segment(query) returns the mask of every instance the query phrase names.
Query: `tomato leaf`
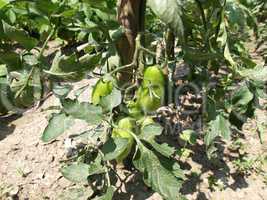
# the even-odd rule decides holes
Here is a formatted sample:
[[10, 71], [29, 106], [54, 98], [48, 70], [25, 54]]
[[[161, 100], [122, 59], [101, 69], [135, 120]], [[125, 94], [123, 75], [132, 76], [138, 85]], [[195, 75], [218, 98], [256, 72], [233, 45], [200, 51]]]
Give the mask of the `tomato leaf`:
[[93, 194], [94, 193], [93, 189], [86, 187], [75, 187], [63, 191], [58, 197], [59, 200], [86, 200], [90, 198]]
[[113, 188], [112, 186], [108, 188], [106, 192], [107, 193], [102, 196], [94, 198], [93, 200], [112, 200], [113, 198], [114, 193], [115, 191], [114, 186]]
[[123, 153], [127, 148], [129, 141], [128, 139], [122, 138], [111, 138], [105, 143], [102, 149], [102, 150], [105, 155], [104, 160], [111, 160], [115, 159]]
[[86, 102], [81, 102], [83, 103], [78, 102], [78, 100], [64, 99], [66, 100], [62, 100], [63, 109], [66, 113], [74, 118], [86, 121], [88, 123], [91, 125], [95, 125], [100, 124], [103, 118], [102, 112], [102, 108], [91, 104]]
[[9, 4], [9, 0], [0, 0], [0, 9], [1, 9], [8, 4]]
[[192, 130], [185, 130], [180, 134], [180, 138], [186, 142], [187, 142], [192, 145], [196, 143], [197, 137], [196, 132]]
[[112, 92], [108, 95], [102, 98], [101, 97], [100, 103], [102, 107], [103, 105], [104, 110], [112, 111], [113, 109], [114, 108], [120, 105], [122, 101], [122, 96], [121, 91], [114, 87], [113, 86]]
[[92, 175], [96, 174], [100, 174], [105, 172], [104, 168], [100, 164], [96, 164], [94, 163], [90, 165], [82, 163], [76, 163], [78, 164], [74, 164], [64, 167], [60, 170], [63, 176], [67, 179], [73, 182], [79, 183], [83, 182], [87, 182], [87, 178]]
[[73, 123], [73, 119], [65, 114], [66, 113], [61, 113], [57, 114], [54, 114], [50, 120], [48, 125], [45, 129], [41, 138], [43, 142], [50, 142], [52, 141], [65, 132]]
[[223, 114], [218, 114], [220, 115], [217, 115], [216, 119], [210, 122], [209, 122], [208, 126], [208, 130], [207, 132], [204, 140], [206, 145], [209, 147], [212, 144], [216, 137], [220, 136], [221, 137], [224, 139], [229, 140], [231, 135], [230, 125], [229, 121], [225, 119], [222, 115]]
[[179, 191], [181, 187], [182, 183], [182, 178], [180, 179], [175, 176], [172, 172], [170, 168], [165, 168], [161, 163], [161, 162], [157, 156], [150, 150], [144, 146], [139, 144], [139, 150], [133, 161], [135, 167], [144, 174], [144, 182], [155, 191], [159, 193], [163, 198], [171, 200], [175, 200], [179, 199], [180, 195]]
[[182, 41], [183, 41], [184, 33], [184, 28], [183, 23], [181, 18], [182, 12], [181, 7], [177, 0], [148, 0], [147, 4], [158, 17], [166, 24], [171, 27], [175, 34], [179, 36]]
[[139, 136], [139, 138], [144, 140], [149, 141], [153, 140], [156, 137], [154, 136], [158, 136], [161, 135], [163, 130], [162, 126], [158, 125], [160, 124], [154, 123], [152, 124], [150, 124], [146, 126], [142, 129], [142, 133]]
[[38, 41], [36, 39], [29, 36], [28, 35], [25, 31], [21, 29], [17, 29], [13, 26], [10, 25], [4, 21], [2, 21], [3, 27], [4, 32], [5, 34], [10, 40], [15, 41], [22, 45], [25, 49], [30, 50], [35, 47], [38, 43]]

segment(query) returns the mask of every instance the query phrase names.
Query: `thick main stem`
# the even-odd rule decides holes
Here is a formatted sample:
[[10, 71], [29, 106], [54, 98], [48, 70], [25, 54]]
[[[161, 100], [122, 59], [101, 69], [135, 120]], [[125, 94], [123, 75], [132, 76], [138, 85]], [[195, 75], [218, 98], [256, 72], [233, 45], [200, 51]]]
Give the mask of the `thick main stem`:
[[[124, 35], [117, 44], [118, 53], [120, 57], [122, 65], [126, 65], [132, 63], [134, 58], [135, 48], [135, 40], [139, 32], [143, 32], [144, 28], [144, 22], [145, 8], [146, 0], [120, 0], [118, 6], [118, 20], [120, 24], [124, 27], [125, 31]], [[119, 82], [123, 84], [130, 83], [133, 77], [133, 70], [139, 66], [134, 66], [130, 68], [126, 68], [120, 72], [118, 76]]]

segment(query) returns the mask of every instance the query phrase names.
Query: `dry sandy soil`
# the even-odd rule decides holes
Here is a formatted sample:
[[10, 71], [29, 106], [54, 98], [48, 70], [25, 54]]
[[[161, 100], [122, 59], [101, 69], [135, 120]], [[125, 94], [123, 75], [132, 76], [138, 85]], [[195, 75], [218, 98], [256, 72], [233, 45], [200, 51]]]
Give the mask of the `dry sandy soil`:
[[[73, 184], [66, 180], [61, 175], [59, 171], [61, 165], [60, 162], [66, 159], [66, 151], [64, 147], [64, 140], [67, 136], [63, 136], [53, 143], [46, 145], [40, 141], [41, 134], [47, 123], [47, 117], [50, 113], [44, 110], [50, 106], [59, 104], [54, 96], [51, 96], [39, 110], [31, 110], [27, 112], [22, 116], [0, 117], [0, 199], [38, 200], [45, 199], [59, 199], [58, 196]], [[267, 200], [267, 185], [266, 164], [260, 164], [261, 172], [265, 173], [265, 180], [261, 173], [256, 173], [257, 170], [250, 170], [247, 176], [240, 175], [233, 164], [236, 153], [230, 152], [226, 147], [223, 151], [227, 155], [223, 161], [219, 164], [220, 168], [216, 167], [207, 160], [203, 146], [200, 141], [194, 150], [195, 154], [181, 163], [182, 168], [185, 169], [188, 180], [183, 184], [182, 193], [190, 200], [196, 199], [241, 200]], [[115, 200], [126, 200], [130, 199], [137, 200], [161, 200], [160, 196], [152, 192], [142, 184], [141, 178], [138, 174], [132, 176], [124, 187], [123, 192], [116, 195]], [[251, 121], [244, 130], [244, 151], [249, 151], [251, 157], [258, 157], [267, 153], [267, 133], [263, 145], [260, 144], [258, 137], [253, 128], [253, 121]], [[88, 128], [86, 124], [79, 122], [70, 132], [80, 132]], [[261, 113], [261, 116], [266, 119], [266, 113]], [[86, 93], [84, 99], [90, 94]], [[87, 83], [82, 82], [79, 86]]]

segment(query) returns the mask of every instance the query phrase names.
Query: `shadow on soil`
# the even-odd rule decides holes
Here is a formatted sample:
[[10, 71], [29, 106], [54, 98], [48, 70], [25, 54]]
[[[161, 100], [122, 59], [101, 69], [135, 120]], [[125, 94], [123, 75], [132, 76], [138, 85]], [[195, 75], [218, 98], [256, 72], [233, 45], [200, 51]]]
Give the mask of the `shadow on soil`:
[[[200, 190], [198, 186], [203, 182], [203, 177], [200, 176], [205, 173], [210, 172], [210, 177], [215, 180], [220, 180], [225, 184], [223, 189], [230, 188], [233, 190], [235, 190], [248, 187], [248, 183], [246, 181], [245, 177], [237, 173], [231, 173], [229, 167], [225, 161], [219, 158], [223, 158], [222, 154], [224, 150], [223, 144], [218, 145], [219, 152], [218, 159], [213, 161], [209, 160], [206, 154], [204, 145], [197, 145], [193, 148], [191, 150], [198, 153], [193, 155], [192, 158], [193, 162], [197, 163], [197, 164], [201, 165], [201, 173], [192, 173], [187, 175], [187, 179], [184, 183], [181, 192], [183, 195], [192, 194], [196, 192], [198, 200], [206, 200], [210, 199], [204, 192]], [[192, 166], [188, 163], [179, 163], [182, 169], [190, 170]], [[228, 182], [230, 176], [234, 180], [233, 184]], [[208, 189], [212, 191], [212, 187]]]
[[137, 172], [132, 175], [131, 180], [126, 182], [123, 186], [123, 191], [117, 191], [115, 194], [114, 199], [119, 200], [133, 199], [134, 200], [144, 200], [152, 196], [154, 192], [145, 186], [143, 182], [142, 176], [143, 175]]
[[0, 116], [0, 141], [4, 139], [9, 135], [13, 133], [15, 128], [15, 125], [11, 124], [11, 122], [19, 118], [20, 117], [22, 116], [20, 115], [13, 115], [9, 116]]

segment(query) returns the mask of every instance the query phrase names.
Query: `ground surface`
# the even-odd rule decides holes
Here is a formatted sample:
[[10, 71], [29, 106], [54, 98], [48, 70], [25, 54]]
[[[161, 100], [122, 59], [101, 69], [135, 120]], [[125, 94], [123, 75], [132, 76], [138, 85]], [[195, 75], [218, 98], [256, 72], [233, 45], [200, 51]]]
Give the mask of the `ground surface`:
[[[17, 199], [41, 200], [42, 199], [58, 199], [58, 195], [73, 184], [66, 180], [61, 175], [59, 171], [61, 164], [59, 163], [65, 159], [66, 151], [64, 147], [64, 139], [66, 135], [51, 144], [45, 145], [40, 141], [40, 137], [43, 130], [47, 123], [46, 117], [49, 115], [49, 111], [42, 111], [47, 107], [58, 104], [57, 100], [52, 95], [39, 110], [30, 110], [20, 117], [13, 116], [0, 119], [0, 198], [4, 199], [4, 193], [8, 192]], [[243, 176], [237, 173], [236, 168], [231, 161], [237, 154], [224, 149], [224, 153], [227, 155], [220, 165], [221, 170], [208, 163], [201, 141], [194, 151], [198, 153], [183, 161], [181, 165], [186, 171], [188, 180], [184, 184], [182, 191], [189, 199], [200, 199], [251, 200], [263, 200], [267, 199], [267, 186], [262, 175], [251, 170], [247, 176]], [[128, 199], [141, 200], [147, 199], [152, 200], [160, 200], [159, 195], [151, 193], [142, 183], [140, 176], [136, 175], [131, 177], [120, 194], [115, 197], [116, 200], [126, 200]], [[244, 151], [248, 150], [253, 158], [267, 153], [266, 140], [262, 146], [253, 127], [253, 120], [244, 127], [244, 137], [242, 140], [245, 142]], [[69, 133], [74, 131], [79, 132], [87, 128], [84, 123], [78, 123]], [[267, 173], [266, 166], [260, 165], [261, 169]], [[266, 117], [266, 113], [259, 113], [262, 118]], [[87, 84], [86, 81], [79, 85]], [[84, 98], [89, 94], [85, 94]], [[133, 180], [140, 180], [137, 182]]]
[[[50, 111], [43, 111], [50, 106], [58, 105], [56, 98], [52, 96], [37, 110], [31, 109], [21, 116], [0, 117], [0, 200], [10, 199], [29, 200], [40, 200], [44, 199], [59, 200], [59, 195], [73, 184], [62, 177], [59, 171], [61, 164], [66, 158], [66, 150], [64, 146], [64, 140], [67, 136], [67, 134], [61, 137], [56, 141], [47, 145], [43, 144], [40, 140], [41, 134], [47, 123], [47, 117]], [[223, 160], [221, 159], [219, 164], [211, 164], [207, 159], [205, 153], [205, 149], [200, 140], [193, 150], [194, 154], [189, 158], [182, 161], [180, 166], [185, 170], [187, 179], [183, 185], [182, 192], [189, 200], [201, 199], [224, 200], [267, 200], [267, 164], [261, 161], [267, 154], [267, 131], [264, 137], [263, 145], [260, 142], [255, 127], [255, 122], [252, 120], [245, 125], [242, 132], [239, 133], [241, 145], [239, 151], [249, 152], [248, 159], [253, 160], [245, 174], [241, 174], [234, 162], [238, 157], [237, 151], [233, 148], [229, 148], [229, 145], [224, 144], [221, 151], [225, 156]], [[141, 177], [138, 175], [132, 175], [124, 186], [121, 193], [116, 195], [115, 200], [161, 200], [160, 196], [152, 192], [142, 184]], [[80, 132], [88, 128], [84, 123], [79, 122], [72, 130], [67, 133]], [[267, 113], [259, 111], [258, 116], [263, 121], [267, 122]], [[77, 88], [93, 82], [88, 80], [76, 85]], [[83, 95], [82, 99], [86, 99], [89, 95], [88, 92]], [[126, 173], [122, 169], [121, 173]]]

